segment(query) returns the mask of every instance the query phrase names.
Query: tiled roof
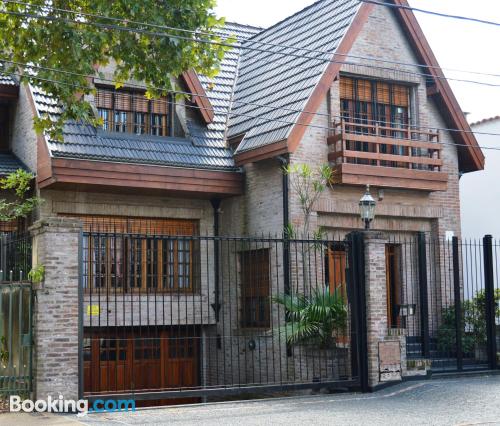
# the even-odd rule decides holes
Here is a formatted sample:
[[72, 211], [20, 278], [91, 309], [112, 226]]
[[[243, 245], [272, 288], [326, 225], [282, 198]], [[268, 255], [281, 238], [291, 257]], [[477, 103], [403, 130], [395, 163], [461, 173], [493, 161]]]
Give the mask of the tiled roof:
[[18, 158], [11, 153], [0, 153], [0, 176], [4, 176], [16, 171], [16, 170], [21, 169], [27, 170], [26, 166], [19, 161]]
[[0, 75], [0, 85], [5, 86], [14, 86], [18, 85], [17, 81], [15, 81], [12, 77], [4, 75]]
[[482, 119], [478, 121], [474, 122], [470, 124], [471, 127], [483, 124], [494, 121], [500, 120], [500, 116], [498, 115], [496, 116], [490, 117]]
[[[98, 130], [89, 125], [74, 123], [68, 123], [63, 130], [64, 142], [49, 140], [48, 145], [52, 157], [96, 160], [200, 168], [207, 168], [221, 170], [235, 169], [232, 151], [226, 148], [225, 137], [226, 119], [238, 62], [238, 52], [234, 50], [227, 53], [221, 65], [221, 71], [213, 82], [213, 89], [210, 85], [211, 81], [200, 75], [200, 80], [205, 89], [216, 112], [213, 122], [207, 126], [193, 121], [188, 122], [190, 138], [186, 139], [157, 137], [144, 135], [139, 136], [123, 133], [109, 133]], [[57, 101], [36, 88], [32, 88], [33, 97], [39, 114], [46, 114], [56, 118], [62, 112]], [[261, 29], [242, 25], [229, 23], [220, 32], [224, 35], [233, 35], [240, 39], [245, 39]]]
[[[232, 112], [229, 122], [228, 137], [246, 134], [236, 152], [243, 152], [282, 140], [287, 137], [300, 113], [291, 110], [302, 110], [319, 81], [341, 40], [360, 6], [359, 0], [320, 0], [309, 7], [291, 16], [244, 42], [245, 47], [259, 50], [242, 49]], [[292, 46], [292, 49], [262, 44], [257, 42], [264, 42]], [[311, 53], [300, 48], [324, 51], [329, 53], [321, 54]], [[237, 101], [269, 105], [270, 107], [246, 105]]]

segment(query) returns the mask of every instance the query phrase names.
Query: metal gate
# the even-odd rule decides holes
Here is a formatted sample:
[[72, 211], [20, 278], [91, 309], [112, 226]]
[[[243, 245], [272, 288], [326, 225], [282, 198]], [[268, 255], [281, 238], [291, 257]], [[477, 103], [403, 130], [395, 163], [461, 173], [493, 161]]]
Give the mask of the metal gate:
[[80, 307], [81, 341], [80, 387], [83, 396], [90, 399], [131, 397], [137, 400], [186, 402], [238, 393], [259, 393], [307, 388], [360, 386], [360, 329], [359, 287], [352, 284], [357, 272], [347, 266], [355, 257], [351, 240], [331, 239], [294, 240], [283, 238], [259, 238], [162, 235], [158, 233], [109, 232], [110, 226], [104, 229], [87, 229], [82, 238]]
[[21, 234], [14, 232], [0, 234], [0, 394], [7, 395], [14, 394], [28, 396], [32, 389], [32, 318], [33, 296], [31, 283], [26, 278], [31, 267], [31, 236], [27, 234]]
[[407, 333], [407, 359], [431, 359], [433, 372], [456, 371], [479, 369], [497, 369], [497, 357], [500, 317], [500, 290], [498, 278], [500, 254], [498, 242], [487, 236], [480, 240], [461, 240], [456, 237], [445, 240], [431, 239], [421, 232], [416, 238], [394, 239], [387, 249], [393, 253], [393, 261], [388, 255], [388, 314], [392, 321], [391, 326], [405, 329]]

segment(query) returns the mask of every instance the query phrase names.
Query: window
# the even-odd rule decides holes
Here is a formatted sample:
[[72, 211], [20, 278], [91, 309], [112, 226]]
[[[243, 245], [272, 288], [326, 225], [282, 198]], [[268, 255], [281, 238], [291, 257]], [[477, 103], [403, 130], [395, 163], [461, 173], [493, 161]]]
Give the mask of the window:
[[133, 133], [139, 135], [148, 134], [158, 136], [173, 136], [174, 123], [173, 123], [175, 115], [169, 97], [163, 97], [158, 99], [150, 100], [145, 97], [144, 92], [136, 91], [115, 91], [98, 87], [96, 97], [96, 105], [99, 117], [102, 121], [102, 129], [106, 131], [111, 131], [121, 133]]
[[254, 250], [246, 251], [240, 254], [241, 268], [241, 325], [245, 328], [270, 328], [270, 295], [269, 258], [269, 249]]
[[[341, 76], [340, 84], [341, 115], [347, 121], [355, 123], [368, 124], [373, 124], [376, 122], [387, 127], [404, 128], [408, 126], [410, 113], [409, 109], [410, 95], [410, 86], [400, 84]], [[357, 131], [369, 132], [369, 127], [360, 127]]]
[[195, 292], [197, 288], [199, 243], [192, 239], [182, 238], [197, 234], [197, 221], [185, 220], [151, 219], [145, 220], [134, 218], [95, 216], [75, 216], [82, 219], [84, 226], [83, 251], [83, 261], [86, 292], [180, 292]]

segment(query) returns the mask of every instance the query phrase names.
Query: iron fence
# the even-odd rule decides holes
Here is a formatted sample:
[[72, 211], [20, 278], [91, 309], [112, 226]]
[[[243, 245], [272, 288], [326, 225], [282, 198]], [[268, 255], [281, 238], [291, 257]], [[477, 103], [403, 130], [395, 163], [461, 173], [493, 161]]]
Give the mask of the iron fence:
[[482, 239], [432, 239], [421, 233], [417, 236], [394, 238], [387, 247], [387, 289], [389, 327], [403, 328], [407, 335], [407, 358], [431, 358], [433, 371], [497, 368], [497, 332], [500, 322], [500, 292], [498, 278], [498, 243], [488, 236]]
[[32, 239], [29, 233], [8, 232], [0, 234], [0, 281], [17, 282], [29, 281], [28, 275], [32, 267]]
[[201, 396], [307, 387], [356, 385], [359, 377], [358, 330], [356, 313], [356, 289], [350, 282], [347, 256], [351, 242], [338, 239], [241, 238], [198, 236], [175, 236], [102, 232], [84, 232], [82, 241], [81, 322], [83, 341], [81, 355], [82, 394], [91, 399], [103, 394], [132, 394], [137, 399], [163, 400], [170, 397], [182, 402], [195, 401]]

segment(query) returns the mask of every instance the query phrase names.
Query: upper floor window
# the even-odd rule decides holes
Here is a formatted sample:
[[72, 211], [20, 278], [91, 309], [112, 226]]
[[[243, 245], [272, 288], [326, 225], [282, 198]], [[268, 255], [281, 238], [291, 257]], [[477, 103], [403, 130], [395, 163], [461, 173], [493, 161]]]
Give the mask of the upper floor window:
[[164, 97], [153, 100], [149, 100], [145, 97], [143, 92], [135, 91], [116, 91], [98, 88], [96, 96], [96, 105], [99, 117], [103, 122], [102, 126], [103, 130], [114, 132], [132, 133], [139, 135], [148, 134], [158, 136], [174, 136], [174, 127], [173, 123], [175, 115], [170, 97]]
[[341, 113], [343, 119], [349, 122], [371, 125], [377, 122], [379, 125], [396, 129], [405, 128], [409, 125], [410, 117], [410, 86], [402, 84], [351, 77], [342, 76], [340, 79], [340, 91]]

